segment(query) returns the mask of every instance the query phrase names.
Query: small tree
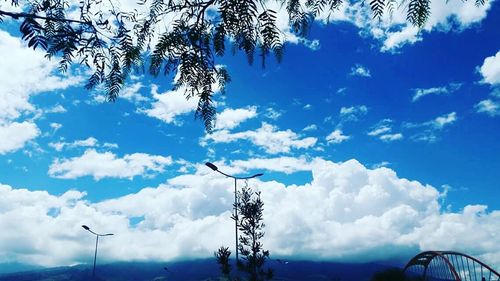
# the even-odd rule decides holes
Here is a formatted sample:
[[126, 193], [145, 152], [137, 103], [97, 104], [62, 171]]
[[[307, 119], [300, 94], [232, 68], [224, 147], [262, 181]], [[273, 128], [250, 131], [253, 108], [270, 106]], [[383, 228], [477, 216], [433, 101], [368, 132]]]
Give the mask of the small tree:
[[270, 268], [266, 269], [264, 267], [265, 262], [269, 257], [269, 251], [263, 249], [263, 245], [261, 241], [265, 234], [263, 230], [265, 226], [263, 222], [263, 208], [264, 204], [260, 196], [260, 192], [253, 192], [249, 187], [244, 187], [239, 194], [240, 201], [237, 205], [238, 211], [240, 215], [238, 219], [238, 225], [239, 229], [242, 233], [239, 237], [239, 242], [238, 251], [242, 256], [242, 260], [238, 261], [237, 265], [240, 270], [248, 274], [248, 281], [257, 281], [270, 280], [273, 276], [273, 272]]
[[[236, 205], [239, 215], [232, 218], [237, 220], [238, 224], [238, 228], [241, 232], [239, 239], [238, 251], [242, 256], [241, 260], [237, 260], [237, 268], [247, 276], [242, 280], [255, 281], [261, 281], [273, 279], [273, 273], [272, 269], [264, 267], [265, 262], [269, 257], [269, 251], [264, 250], [261, 240], [265, 234], [263, 230], [265, 226], [263, 222], [263, 208], [264, 204], [260, 196], [260, 192], [253, 192], [249, 187], [245, 187], [236, 195], [239, 199]], [[231, 266], [229, 262], [231, 251], [226, 247], [221, 246], [214, 254], [222, 274], [222, 280], [231, 280], [235, 281], [240, 280], [241, 276], [237, 276], [233, 278], [230, 276]]]
[[218, 264], [220, 265], [220, 269], [222, 274], [223, 275], [222, 280], [230, 280], [231, 265], [230, 265], [229, 261], [231, 253], [231, 252], [228, 247], [221, 246], [214, 254]]

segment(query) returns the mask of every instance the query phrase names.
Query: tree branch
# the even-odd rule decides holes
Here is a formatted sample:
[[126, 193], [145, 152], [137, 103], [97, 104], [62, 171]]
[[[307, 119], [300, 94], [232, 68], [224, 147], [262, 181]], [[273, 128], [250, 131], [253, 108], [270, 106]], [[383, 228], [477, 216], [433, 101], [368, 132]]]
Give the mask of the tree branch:
[[94, 25], [90, 22], [86, 22], [77, 20], [63, 18], [49, 17], [41, 16], [34, 14], [22, 13], [16, 13], [4, 11], [0, 10], [0, 16], [5, 15], [5, 16], [9, 16], [15, 19], [24, 18], [40, 19], [58, 22], [66, 22], [75, 23], [92, 26]]

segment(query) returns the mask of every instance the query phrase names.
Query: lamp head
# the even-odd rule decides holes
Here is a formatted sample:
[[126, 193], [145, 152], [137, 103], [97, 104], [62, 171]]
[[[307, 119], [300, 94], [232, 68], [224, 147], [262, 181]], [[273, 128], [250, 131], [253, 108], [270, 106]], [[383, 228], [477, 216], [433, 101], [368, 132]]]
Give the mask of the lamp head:
[[217, 171], [218, 170], [217, 166], [216, 166], [213, 164], [209, 162], [207, 162], [204, 164], [214, 171]]
[[259, 174], [256, 174], [252, 177], [259, 177], [265, 175], [262, 173], [257, 173]]
[[88, 226], [84, 225], [82, 225], [82, 229], [83, 228], [88, 231], [90, 231], [90, 228]]

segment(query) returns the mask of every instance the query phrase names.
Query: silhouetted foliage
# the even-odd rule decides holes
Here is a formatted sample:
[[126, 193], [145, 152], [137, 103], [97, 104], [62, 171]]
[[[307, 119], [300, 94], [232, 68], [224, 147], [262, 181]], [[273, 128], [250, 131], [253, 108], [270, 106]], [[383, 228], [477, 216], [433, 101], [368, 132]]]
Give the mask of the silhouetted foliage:
[[[195, 117], [202, 119], [208, 132], [212, 129], [215, 112], [212, 99], [216, 84], [222, 92], [231, 78], [224, 67], [216, 64], [216, 56], [223, 56], [229, 42], [233, 52], [240, 51], [245, 52], [248, 62], [252, 65], [256, 51], [264, 68], [268, 54], [273, 53], [279, 62], [283, 55], [285, 36], [277, 27], [277, 11], [268, 8], [269, 0], [139, 0], [140, 8], [146, 8], [147, 12], [123, 11], [114, 6], [112, 1], [94, 0], [81, 0], [77, 3], [69, 0], [5, 0], [15, 6], [21, 6], [24, 12], [10, 12], [0, 9], [0, 23], [5, 16], [21, 21], [20, 28], [23, 40], [27, 41], [29, 47], [44, 49], [48, 58], [58, 57], [61, 71], [66, 71], [71, 63], [76, 62], [88, 66], [91, 72], [86, 85], [87, 90], [104, 84], [109, 101], [115, 101], [132, 68], [142, 71], [146, 57], [149, 61], [149, 71], [154, 75], [162, 74], [175, 76], [174, 89], [184, 89], [186, 98], [197, 98], [198, 102]], [[273, 0], [285, 7], [292, 31], [302, 36], [306, 35], [314, 19], [321, 14], [334, 12], [345, 0]], [[390, 13], [397, 4], [406, 5], [408, 22], [421, 28], [430, 16], [430, 0], [369, 0], [374, 18], [380, 18], [387, 9]], [[483, 5], [486, 0], [475, 0], [477, 5]]]
[[238, 195], [239, 201], [237, 205], [239, 215], [238, 220], [238, 228], [242, 233], [239, 237], [238, 251], [242, 256], [237, 265], [239, 270], [246, 273], [249, 281], [261, 281], [273, 279], [273, 270], [269, 268], [264, 268], [264, 264], [269, 257], [269, 251], [264, 250], [261, 240], [265, 234], [263, 230], [265, 226], [263, 222], [263, 208], [264, 204], [260, 196], [260, 192], [253, 192], [249, 187], [244, 187]]
[[231, 253], [231, 252], [228, 247], [221, 246], [214, 254], [218, 264], [220, 265], [220, 270], [223, 276], [224, 280], [230, 280], [229, 277], [230, 279], [231, 266], [229, 261]]
[[242, 257], [237, 262], [237, 269], [247, 277], [243, 279], [241, 274], [237, 274], [233, 277], [230, 276], [231, 270], [230, 259], [231, 251], [226, 247], [221, 247], [214, 254], [222, 274], [222, 280], [239, 280], [258, 281], [271, 280], [273, 277], [273, 272], [271, 268], [265, 268], [264, 265], [269, 256], [269, 251], [263, 249], [263, 245], [261, 241], [265, 234], [263, 230], [265, 226], [263, 222], [263, 208], [264, 204], [260, 196], [260, 192], [253, 192], [249, 187], [244, 187], [237, 195], [238, 200], [235, 206], [239, 213], [236, 218], [233, 214], [232, 218], [237, 220], [238, 228], [241, 232], [239, 238], [238, 251]]
[[416, 281], [419, 279], [412, 278], [406, 275], [403, 270], [395, 268], [394, 268], [375, 273], [371, 279], [371, 281]]

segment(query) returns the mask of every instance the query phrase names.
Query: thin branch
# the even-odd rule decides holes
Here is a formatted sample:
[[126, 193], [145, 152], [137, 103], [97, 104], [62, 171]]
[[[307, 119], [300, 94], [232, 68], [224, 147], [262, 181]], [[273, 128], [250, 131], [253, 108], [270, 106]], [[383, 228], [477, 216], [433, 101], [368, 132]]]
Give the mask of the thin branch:
[[21, 17], [24, 18], [40, 19], [58, 22], [67, 22], [76, 23], [80, 24], [93, 26], [91, 22], [87, 22], [76, 20], [63, 18], [49, 17], [41, 16], [33, 14], [23, 13], [16, 13], [4, 11], [0, 10], [0, 16], [2, 15], [9, 16], [15, 19], [17, 19]]

